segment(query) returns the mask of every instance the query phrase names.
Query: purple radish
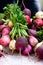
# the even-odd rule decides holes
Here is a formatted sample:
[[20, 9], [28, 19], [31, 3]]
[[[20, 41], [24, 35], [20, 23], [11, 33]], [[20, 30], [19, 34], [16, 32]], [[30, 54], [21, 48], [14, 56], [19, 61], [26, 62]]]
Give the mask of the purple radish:
[[36, 28], [33, 24], [31, 28], [32, 30], [36, 30]]
[[28, 32], [28, 34], [32, 36], [37, 37], [37, 33], [36, 30], [29, 29]]
[[28, 55], [32, 52], [32, 48], [31, 45], [28, 44], [28, 45], [23, 52], [23, 55]]
[[40, 59], [43, 59], [43, 41], [41, 42], [36, 45], [34, 50], [37, 55]]
[[26, 48], [28, 44], [27, 38], [21, 36], [21, 37], [18, 38], [15, 45], [17, 50], [20, 51], [24, 50]]
[[23, 9], [24, 14], [30, 16], [31, 18], [31, 11], [27, 8], [26, 7], [24, 4], [23, 0], [22, 3], [24, 7], [24, 11]]

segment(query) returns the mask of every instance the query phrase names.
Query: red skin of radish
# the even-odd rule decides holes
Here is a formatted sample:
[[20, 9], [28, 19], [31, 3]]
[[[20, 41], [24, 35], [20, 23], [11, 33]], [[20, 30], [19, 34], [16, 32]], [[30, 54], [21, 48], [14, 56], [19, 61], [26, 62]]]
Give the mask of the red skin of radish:
[[20, 51], [21, 49], [21, 51], [25, 49], [26, 46], [27, 48], [28, 43], [27, 39], [24, 37], [19, 37], [16, 42], [16, 46], [15, 44], [17, 50]]
[[33, 36], [29, 36], [29, 42], [33, 48], [38, 42], [38, 40]]
[[25, 15], [25, 18], [29, 25], [31, 24], [30, 17], [27, 15]]
[[5, 35], [3, 36], [2, 36], [0, 40], [0, 44], [4, 46], [8, 46], [10, 42], [10, 38], [9, 35]]
[[6, 25], [0, 25], [0, 30], [1, 30], [7, 27]]
[[31, 11], [27, 8], [26, 7], [23, 11], [25, 15], [27, 15], [31, 17]]
[[23, 55], [27, 55], [31, 53], [32, 52], [32, 48], [31, 45], [28, 44], [28, 45], [23, 52]]
[[43, 45], [39, 46], [36, 50], [36, 52], [39, 58], [42, 59], [43, 59]]
[[34, 24], [37, 26], [42, 27], [43, 25], [43, 20], [39, 18], [35, 20], [34, 19]]
[[8, 27], [4, 28], [2, 31], [2, 35], [9, 35], [10, 31], [10, 28]]

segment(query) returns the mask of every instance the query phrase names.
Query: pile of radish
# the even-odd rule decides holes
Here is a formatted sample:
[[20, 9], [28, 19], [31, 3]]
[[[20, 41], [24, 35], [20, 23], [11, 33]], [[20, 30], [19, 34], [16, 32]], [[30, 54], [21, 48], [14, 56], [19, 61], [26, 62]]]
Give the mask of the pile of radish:
[[[0, 56], [3, 56], [4, 52], [7, 46], [10, 52], [11, 50], [11, 53], [15, 53], [13, 52], [15, 51], [23, 55], [27, 56], [31, 54], [34, 54], [35, 56], [35, 52], [36, 54], [39, 58], [43, 59], [43, 12], [40, 12], [40, 11], [35, 14], [36, 15], [32, 17], [34, 18], [30, 18], [29, 14], [28, 16], [29, 10], [27, 14], [26, 15], [24, 9], [22, 12], [21, 10], [18, 5], [18, 4], [13, 5], [15, 4], [8, 4], [10, 5], [6, 5], [8, 6], [4, 8], [5, 10], [4, 15], [5, 15], [3, 19], [0, 20]], [[9, 9], [8, 7], [9, 7], [10, 7]], [[8, 9], [7, 11], [7, 7]], [[10, 13], [10, 17], [9, 15]], [[14, 8], [16, 9], [13, 9]]]

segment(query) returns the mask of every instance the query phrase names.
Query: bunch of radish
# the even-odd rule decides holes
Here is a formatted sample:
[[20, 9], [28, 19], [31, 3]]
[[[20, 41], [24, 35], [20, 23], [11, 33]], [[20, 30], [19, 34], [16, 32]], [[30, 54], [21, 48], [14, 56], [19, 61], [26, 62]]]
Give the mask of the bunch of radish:
[[[31, 15], [31, 11], [29, 9], [26, 8], [24, 8], [23, 12], [24, 12], [24, 15], [23, 15], [24, 19], [23, 18], [22, 19], [18, 21], [19, 16], [18, 18], [16, 18], [17, 17], [17, 13], [14, 14], [14, 15], [13, 15], [13, 13], [11, 12], [11, 15], [13, 15], [13, 16], [11, 16], [11, 18], [8, 19], [8, 18], [4, 20], [4, 19], [0, 20], [0, 56], [2, 56], [3, 55], [3, 51], [5, 51], [5, 49], [4, 48], [8, 47], [11, 52], [11, 53], [14, 53], [15, 50], [17, 52], [18, 51], [20, 54], [23, 54], [23, 55], [28, 56], [33, 53], [34, 50], [34, 53], [36, 53], [39, 58], [43, 59], [43, 12], [38, 12], [35, 14], [35, 16], [34, 16], [35, 18], [30, 18]], [[23, 14], [23, 13], [21, 13], [22, 11], [20, 11], [20, 17], [22, 17], [21, 14]], [[23, 5], [25, 4], [22, 2]], [[21, 22], [21, 20], [23, 21]], [[12, 18], [12, 17], [14, 17]], [[16, 23], [14, 24], [14, 23]], [[25, 6], [24, 6], [25, 7]], [[15, 14], [16, 14], [16, 15]], [[15, 15], [15, 16], [14, 16]], [[23, 20], [22, 20], [23, 19]], [[24, 19], [25, 19], [25, 20]], [[24, 25], [25, 24], [25, 25]], [[12, 37], [13, 37], [13, 38]]]

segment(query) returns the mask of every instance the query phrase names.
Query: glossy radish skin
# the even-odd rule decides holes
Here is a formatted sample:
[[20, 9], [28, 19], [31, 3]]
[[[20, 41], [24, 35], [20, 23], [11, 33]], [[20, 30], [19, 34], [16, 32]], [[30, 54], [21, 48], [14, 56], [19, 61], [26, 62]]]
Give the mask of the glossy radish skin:
[[25, 15], [25, 18], [29, 25], [31, 24], [30, 17], [27, 15]]
[[2, 35], [9, 35], [10, 31], [10, 28], [8, 27], [4, 28], [2, 31]]
[[38, 43], [35, 48], [35, 52], [41, 60], [42, 58], [43, 60], [43, 41], [39, 43]]
[[43, 20], [39, 18], [35, 20], [34, 19], [34, 24], [39, 27], [42, 27], [43, 25]]
[[21, 51], [25, 49], [26, 46], [27, 48], [28, 43], [27, 39], [24, 37], [19, 37], [17, 40], [15, 46], [16, 44], [16, 48], [19, 52], [21, 49]]
[[38, 40], [33, 36], [29, 36], [29, 43], [32, 44], [30, 45], [34, 47], [38, 42]]
[[7, 35], [3, 35], [5, 36], [2, 36], [0, 40], [0, 44], [4, 46], [8, 46], [10, 42], [10, 37]]
[[28, 34], [32, 36], [37, 37], [37, 33], [36, 30], [29, 29], [28, 32]]
[[28, 45], [23, 52], [23, 55], [28, 55], [32, 52], [32, 48], [31, 45], [28, 44]]

